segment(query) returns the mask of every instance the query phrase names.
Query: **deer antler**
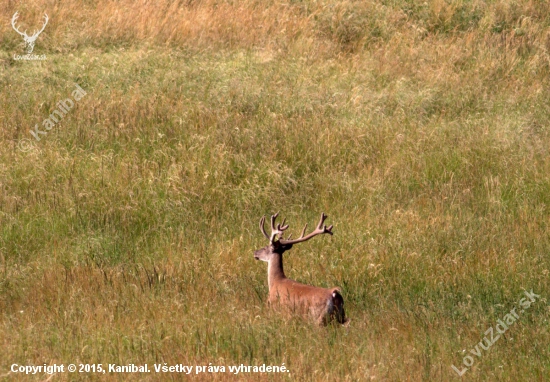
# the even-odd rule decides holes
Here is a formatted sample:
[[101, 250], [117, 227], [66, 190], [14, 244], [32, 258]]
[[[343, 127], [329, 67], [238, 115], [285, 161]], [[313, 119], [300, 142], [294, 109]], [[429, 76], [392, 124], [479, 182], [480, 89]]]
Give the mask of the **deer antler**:
[[303, 229], [300, 237], [294, 240], [290, 240], [290, 236], [285, 240], [279, 240], [280, 244], [284, 245], [295, 244], [306, 241], [318, 235], [327, 233], [331, 235], [333, 234], [332, 232], [333, 224], [328, 227], [323, 224], [327, 217], [323, 212], [320, 219], [320, 220], [315, 230], [306, 236], [304, 236], [307, 228], [307, 222]]
[[289, 229], [289, 225], [285, 225], [286, 219], [280, 224], [275, 225], [276, 218], [278, 217], [278, 213], [271, 216], [271, 235], [268, 235], [265, 230], [265, 215], [260, 220], [260, 228], [263, 234], [266, 238], [270, 240], [270, 244], [273, 244], [277, 235], [279, 236], [279, 240], [276, 241], [283, 245], [295, 244], [306, 241], [318, 235], [327, 233], [332, 235], [332, 225], [328, 227], [322, 225], [327, 217], [323, 212], [321, 218], [315, 230], [306, 236], [304, 236], [305, 232], [307, 228], [307, 224], [305, 225], [299, 238], [294, 240], [290, 240], [291, 236], [290, 234], [286, 240], [282, 239], [282, 236], [285, 230]]
[[275, 227], [275, 221], [278, 216], [278, 213], [277, 213], [271, 216], [271, 235], [266, 234], [264, 223], [265, 225], [265, 216], [263, 216], [260, 220], [260, 228], [263, 234], [266, 238], [270, 240], [270, 244], [273, 244], [275, 238], [278, 234], [281, 237], [283, 233], [287, 228], [288, 230], [289, 225], [284, 225], [286, 221], [286, 219], [283, 220], [283, 222]]

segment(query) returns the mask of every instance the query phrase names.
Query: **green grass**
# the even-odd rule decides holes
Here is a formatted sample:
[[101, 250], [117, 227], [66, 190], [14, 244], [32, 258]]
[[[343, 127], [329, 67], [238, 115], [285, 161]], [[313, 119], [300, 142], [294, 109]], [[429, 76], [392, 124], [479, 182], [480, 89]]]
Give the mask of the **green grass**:
[[[22, 41], [7, 22], [0, 29], [0, 380], [46, 380], [48, 375], [23, 376], [9, 372], [11, 365], [89, 363], [206, 365], [282, 365], [292, 370], [289, 375], [193, 375], [196, 380], [275, 380], [326, 381], [547, 380], [550, 376], [548, 309], [550, 166], [548, 5], [538, 2], [434, 1], [420, 5], [413, 1], [345, 2], [233, 2], [162, 3], [160, 8], [128, 0], [95, 5], [73, 0], [58, 6], [36, 0], [20, 9], [8, 4], [0, 6], [1, 19], [8, 21], [17, 9], [30, 30], [46, 8], [51, 20], [34, 51], [48, 56], [46, 62], [16, 62], [11, 56], [24, 53]], [[266, 264], [253, 261], [253, 250], [267, 245], [257, 225], [261, 216], [280, 211], [296, 234], [306, 221], [311, 226], [324, 210], [335, 233], [297, 246], [284, 255], [287, 276], [319, 287], [341, 286], [351, 324], [349, 328], [319, 328], [298, 318], [287, 319], [268, 309]], [[542, 295], [483, 356], [460, 379], [453, 370], [498, 320], [516, 307], [526, 289]], [[76, 82], [88, 92], [39, 142], [28, 133], [70, 95]], [[157, 380], [186, 378], [175, 374], [64, 374], [53, 377], [57, 380]], [[23, 152], [17, 145], [25, 138], [33, 142], [33, 149]]]

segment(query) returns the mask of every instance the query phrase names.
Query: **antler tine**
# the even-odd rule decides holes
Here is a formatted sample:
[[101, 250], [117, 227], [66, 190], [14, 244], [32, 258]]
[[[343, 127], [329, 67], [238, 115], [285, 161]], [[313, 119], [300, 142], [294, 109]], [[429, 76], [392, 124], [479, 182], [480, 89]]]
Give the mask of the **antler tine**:
[[274, 231], [276, 230], [275, 225], [275, 221], [279, 214], [279, 212], [275, 213], [275, 214], [271, 216], [271, 230]]
[[265, 230], [265, 214], [260, 220], [260, 229], [264, 236], [268, 239], [270, 239], [269, 234], [268, 236]]
[[323, 224], [327, 217], [328, 216], [323, 213], [321, 214], [321, 218], [317, 227], [317, 230], [322, 230], [324, 234], [325, 233], [328, 233], [332, 235], [331, 229], [332, 231], [333, 226], [331, 224], [327, 229], [326, 224], [323, 228]]
[[286, 225], [285, 227], [286, 217], [281, 224], [277, 224], [277, 230], [282, 232], [282, 231], [286, 231], [284, 230], [288, 229], [289, 225]]
[[308, 225], [307, 226], [307, 222], [304, 227], [300, 236], [300, 239], [303, 238]]

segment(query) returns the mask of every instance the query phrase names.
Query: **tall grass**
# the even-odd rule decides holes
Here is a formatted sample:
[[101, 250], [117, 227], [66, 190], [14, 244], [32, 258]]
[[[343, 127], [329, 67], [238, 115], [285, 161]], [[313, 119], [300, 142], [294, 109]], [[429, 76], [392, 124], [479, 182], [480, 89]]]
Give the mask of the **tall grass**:
[[[515, 307], [526, 289], [542, 296], [461, 378], [469, 380], [545, 380], [549, 378], [548, 332], [550, 159], [549, 121], [550, 5], [540, 1], [326, 1], [42, 1], [24, 3], [3, 2], [0, 9], [0, 159], [0, 380], [22, 380], [23, 376], [9, 372], [11, 364], [80, 363], [227, 365], [285, 364], [292, 372], [287, 375], [198, 375], [196, 380], [452, 380], [459, 378], [453, 370], [496, 322]], [[299, 319], [287, 320], [266, 308], [267, 282], [265, 265], [254, 261], [252, 251], [266, 244], [257, 226], [262, 215], [280, 211], [295, 230], [326, 212], [336, 234], [297, 246], [284, 256], [288, 277], [319, 286], [341, 286], [351, 327], [321, 329]], [[22, 28], [31, 31], [46, 11], [51, 20], [36, 44], [34, 54], [47, 54], [47, 61], [25, 62], [11, 58], [24, 52], [22, 40], [8, 22], [17, 10]], [[75, 82], [89, 93], [38, 142], [28, 132], [71, 94]], [[53, 377], [58, 380], [180, 379], [180, 375], [64, 374]], [[23, 152], [18, 142], [29, 138], [35, 148]], [[27, 380], [45, 380], [48, 375], [27, 376]]]

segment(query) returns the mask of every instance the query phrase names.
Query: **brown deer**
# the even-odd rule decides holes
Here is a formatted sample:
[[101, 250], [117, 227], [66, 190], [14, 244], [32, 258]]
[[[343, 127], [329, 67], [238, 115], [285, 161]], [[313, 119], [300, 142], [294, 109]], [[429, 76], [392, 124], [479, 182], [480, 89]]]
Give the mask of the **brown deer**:
[[306, 241], [318, 235], [326, 233], [332, 235], [332, 225], [327, 228], [323, 223], [327, 217], [323, 212], [317, 228], [304, 237], [307, 226], [306, 224], [299, 239], [291, 240], [291, 234], [285, 241], [282, 234], [289, 226], [285, 224], [286, 219], [275, 227], [275, 221], [279, 213], [271, 216], [271, 236], [267, 235], [265, 228], [265, 216], [260, 219], [260, 228], [263, 234], [269, 241], [269, 245], [254, 252], [254, 259], [268, 262], [268, 279], [269, 293], [268, 304], [281, 307], [291, 312], [312, 318], [320, 325], [326, 325], [334, 320], [341, 324], [347, 324], [349, 320], [345, 318], [344, 302], [339, 288], [323, 288], [302, 284], [286, 277], [283, 268], [283, 253], [291, 249], [294, 244]]

